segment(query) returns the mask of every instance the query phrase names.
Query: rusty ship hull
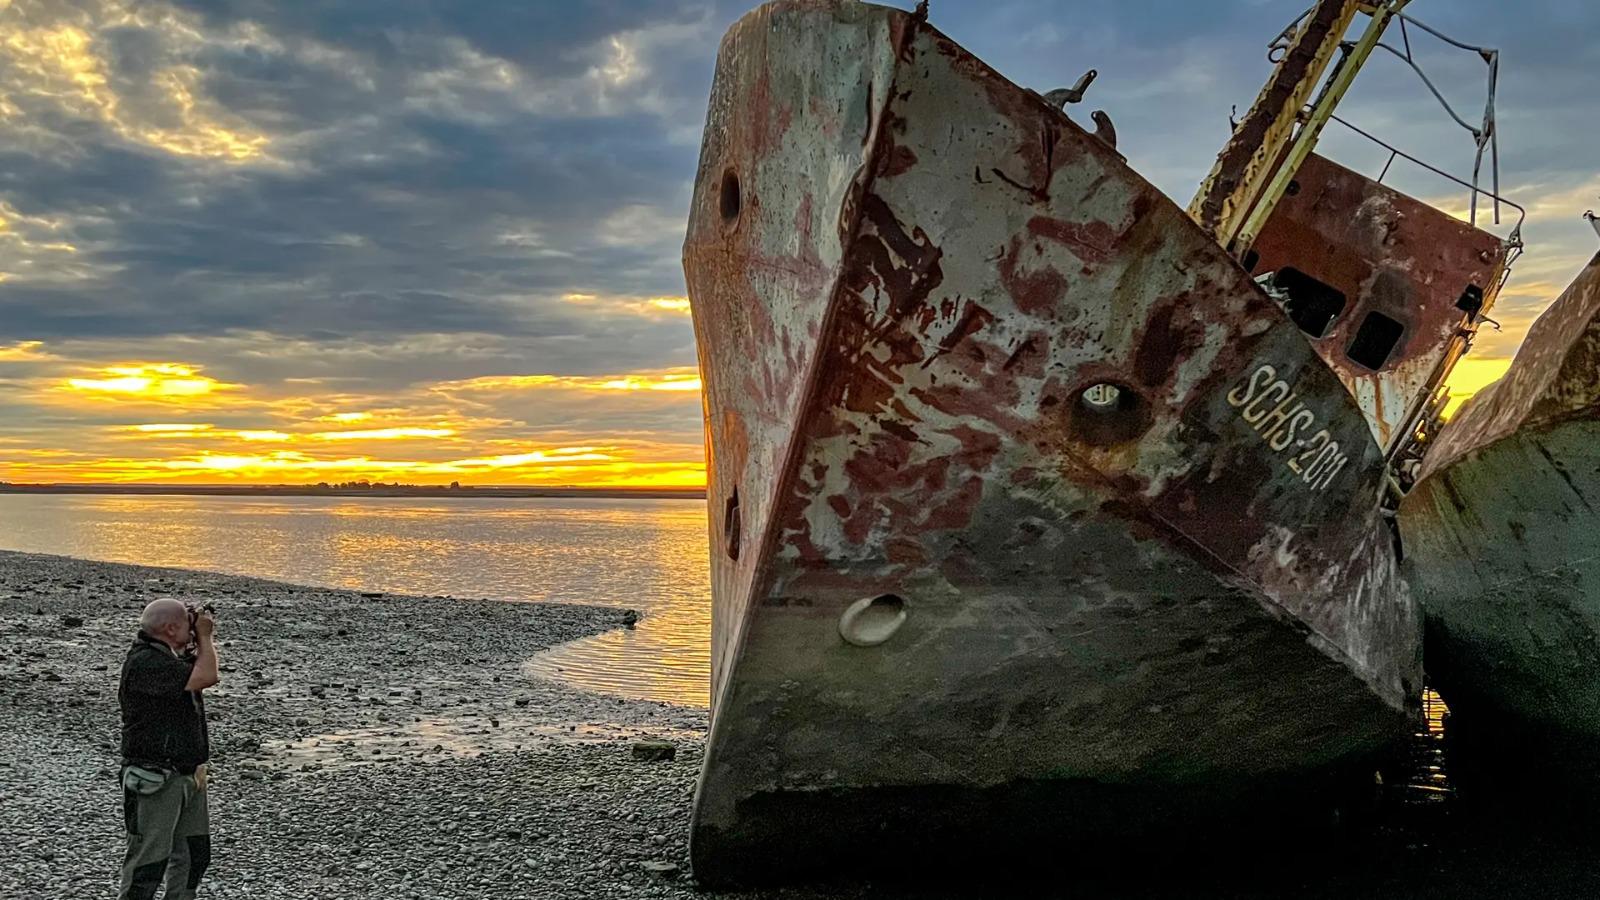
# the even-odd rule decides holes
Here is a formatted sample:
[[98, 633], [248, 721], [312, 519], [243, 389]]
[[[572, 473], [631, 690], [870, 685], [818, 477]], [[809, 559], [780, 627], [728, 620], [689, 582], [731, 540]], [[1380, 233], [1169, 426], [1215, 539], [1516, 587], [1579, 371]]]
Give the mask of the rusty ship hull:
[[712, 727], [695, 803], [691, 843], [696, 875], [709, 883], [765, 879], [876, 854], [890, 844], [969, 848], [1139, 827], [1147, 820], [1196, 822], [1313, 773], [1361, 769], [1405, 732], [1420, 685], [1420, 619], [1397, 575], [1394, 535], [1380, 513], [1385, 457], [1357, 403], [1277, 302], [1183, 212], [1098, 139], [910, 13], [862, 3], [790, 0], [764, 5], [733, 27], [720, 50], [684, 256], [704, 386], [713, 595]]
[[1452, 724], [1474, 749], [1504, 754], [1595, 758], [1600, 730], [1600, 482], [1600, 259], [1597, 255], [1533, 326], [1505, 377], [1470, 400], [1444, 429], [1424, 460], [1423, 476], [1401, 506], [1400, 522], [1407, 549], [1406, 574], [1426, 612], [1428, 674], [1452, 710]]

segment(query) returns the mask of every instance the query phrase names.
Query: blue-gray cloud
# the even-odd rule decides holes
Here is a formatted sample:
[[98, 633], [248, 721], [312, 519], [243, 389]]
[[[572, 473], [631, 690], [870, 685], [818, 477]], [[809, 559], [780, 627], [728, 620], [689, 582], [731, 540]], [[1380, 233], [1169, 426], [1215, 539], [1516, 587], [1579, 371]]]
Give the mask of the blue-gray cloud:
[[[579, 375], [693, 365], [692, 335], [686, 317], [648, 314], [641, 301], [684, 293], [678, 250], [714, 55], [721, 33], [751, 4], [729, 0], [514, 0], [279, 3], [274, 0], [16, 0], [0, 14], [0, 129], [0, 215], [9, 223], [0, 250], [0, 344], [30, 339], [108, 360], [176, 354], [222, 379], [329, 378], [370, 391], [532, 371]], [[1111, 111], [1132, 164], [1183, 203], [1226, 138], [1229, 107], [1246, 108], [1269, 69], [1263, 45], [1300, 10], [1298, 0], [1236, 0], [1221, 3], [934, 0], [933, 23], [1022, 83], [1042, 89], [1067, 84], [1091, 66], [1101, 72], [1085, 107]], [[1528, 228], [1530, 289], [1506, 301], [1512, 319], [1526, 320], [1593, 243], [1578, 215], [1595, 174], [1593, 77], [1600, 8], [1584, 0], [1531, 0], [1517, 6], [1474, 0], [1412, 8], [1451, 33], [1504, 50], [1500, 96], [1504, 185], [1544, 204]], [[1411, 150], [1465, 171], [1472, 146], [1405, 69], [1380, 56], [1343, 111]], [[1412, 32], [1426, 65], [1468, 116], [1481, 110], [1482, 64]], [[1399, 184], [1433, 198], [1455, 189], [1418, 172], [1396, 172]], [[1358, 165], [1373, 162], [1372, 150], [1335, 131], [1327, 146]], [[1486, 345], [1507, 353], [1512, 339]]]

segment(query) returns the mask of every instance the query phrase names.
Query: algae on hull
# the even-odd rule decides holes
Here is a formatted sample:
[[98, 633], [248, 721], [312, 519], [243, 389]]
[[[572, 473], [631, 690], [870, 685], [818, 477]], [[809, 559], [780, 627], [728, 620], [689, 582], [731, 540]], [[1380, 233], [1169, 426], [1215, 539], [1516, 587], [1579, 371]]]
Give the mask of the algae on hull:
[[1552, 746], [1591, 747], [1600, 736], [1600, 519], [1600, 308], [1600, 259], [1597, 255], [1533, 326], [1505, 376], [1465, 404], [1428, 451], [1420, 480], [1401, 506], [1400, 523], [1408, 554], [1406, 572], [1428, 617], [1428, 672], [1459, 722], [1485, 738], [1498, 736], [1533, 753], [1547, 752]]

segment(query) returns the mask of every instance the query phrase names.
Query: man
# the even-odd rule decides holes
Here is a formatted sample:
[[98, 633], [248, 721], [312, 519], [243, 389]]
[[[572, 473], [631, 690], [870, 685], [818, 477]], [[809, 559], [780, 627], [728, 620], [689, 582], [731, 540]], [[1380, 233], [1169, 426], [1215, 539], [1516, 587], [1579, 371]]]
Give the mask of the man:
[[184, 603], [164, 597], [148, 604], [141, 617], [140, 629], [123, 665], [120, 687], [125, 825], [129, 842], [122, 873], [120, 900], [151, 900], [165, 879], [167, 900], [193, 900], [210, 858], [209, 825], [205, 768], [210, 746], [201, 691], [219, 682], [218, 662], [213, 639], [214, 621], [206, 610], [193, 614]]

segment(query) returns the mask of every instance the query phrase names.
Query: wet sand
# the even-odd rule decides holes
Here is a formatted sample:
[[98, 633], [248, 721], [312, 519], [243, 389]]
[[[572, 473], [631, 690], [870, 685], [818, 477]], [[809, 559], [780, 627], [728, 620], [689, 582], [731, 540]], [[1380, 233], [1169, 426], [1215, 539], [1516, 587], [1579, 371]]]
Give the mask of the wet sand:
[[[12, 849], [0, 872], [0, 898], [109, 898], [123, 847], [117, 781], [117, 671], [144, 603], [158, 595], [205, 599], [217, 604], [224, 683], [206, 693], [212, 723], [214, 864], [201, 896], [223, 898], [721, 897], [697, 892], [687, 869], [687, 824], [706, 720], [704, 709], [597, 695], [529, 674], [528, 658], [560, 643], [624, 626], [618, 608], [369, 595], [229, 576], [0, 552], [0, 824]], [[1009, 884], [1000, 870], [932, 884], [850, 882], [745, 894], [761, 898], [974, 897], [1327, 897], [1600, 897], [1600, 840], [1587, 828], [1544, 823], [1537, 804], [1516, 814], [1475, 812], [1443, 794], [1395, 785], [1371, 821], [1300, 841], [1241, 835], [1236, 858], [1195, 858], [1176, 846], [1136, 846], [1121, 860], [1077, 858], [1070, 847], [1033, 868], [1045, 884]], [[678, 754], [669, 762], [636, 762], [631, 745], [645, 738], [671, 741]]]

